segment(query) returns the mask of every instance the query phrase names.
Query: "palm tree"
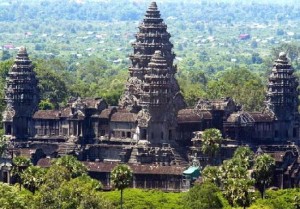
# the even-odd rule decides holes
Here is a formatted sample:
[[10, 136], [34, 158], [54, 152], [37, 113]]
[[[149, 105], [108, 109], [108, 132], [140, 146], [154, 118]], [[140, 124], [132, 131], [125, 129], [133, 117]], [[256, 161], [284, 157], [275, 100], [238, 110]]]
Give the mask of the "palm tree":
[[254, 153], [250, 148], [245, 146], [240, 146], [242, 147], [239, 147], [235, 150], [233, 158], [240, 160], [241, 164], [247, 168], [248, 169], [253, 165], [254, 157]]
[[221, 184], [220, 181], [221, 183], [220, 174], [220, 168], [217, 166], [207, 166], [203, 169], [202, 173], [202, 177], [204, 182], [209, 182], [213, 183], [218, 186], [222, 185]]
[[266, 154], [261, 154], [263, 155], [258, 155], [255, 159], [254, 165], [253, 168], [253, 176], [255, 180], [256, 185], [258, 188], [261, 194], [262, 200], [264, 197], [264, 195], [266, 187], [267, 186], [271, 183], [272, 179], [273, 171], [275, 164], [275, 160], [270, 155]]
[[129, 166], [128, 166], [124, 164], [119, 164], [112, 170], [111, 175], [112, 184], [115, 185], [113, 186], [119, 190], [120, 190], [121, 194], [120, 202], [121, 208], [122, 209], [123, 201], [123, 190], [129, 186], [132, 180], [132, 172]]
[[242, 207], [245, 208], [250, 205], [251, 201], [251, 188], [253, 187], [253, 183], [254, 183], [252, 179], [246, 177], [244, 178], [230, 178], [226, 180], [226, 186], [224, 189], [224, 196], [226, 197], [229, 202], [231, 206], [237, 205]]
[[236, 158], [232, 158], [232, 159], [224, 161], [223, 164], [220, 169], [221, 179], [224, 195], [227, 199], [231, 206], [237, 205], [245, 207], [249, 205], [251, 201], [251, 189], [254, 183], [253, 178], [252, 180], [248, 174], [248, 169], [246, 164], [245, 166], [245, 162], [244, 159]]
[[220, 130], [213, 128], [211, 129], [207, 129], [203, 132], [202, 137], [201, 139], [202, 143], [201, 151], [205, 154], [209, 156], [212, 161], [213, 161], [213, 159], [216, 155], [219, 152], [222, 141], [222, 135], [220, 131]]

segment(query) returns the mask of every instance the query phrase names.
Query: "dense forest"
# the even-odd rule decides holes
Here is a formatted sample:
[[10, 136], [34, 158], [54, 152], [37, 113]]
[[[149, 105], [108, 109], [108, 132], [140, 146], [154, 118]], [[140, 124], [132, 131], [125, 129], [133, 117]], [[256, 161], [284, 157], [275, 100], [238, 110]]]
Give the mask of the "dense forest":
[[[27, 47], [31, 58], [35, 64], [42, 95], [42, 100], [41, 108], [53, 108], [64, 104], [71, 96], [90, 97], [103, 97], [112, 105], [116, 105], [123, 90], [127, 75], [127, 69], [130, 64], [128, 57], [132, 52], [131, 44], [134, 40], [134, 34], [138, 31], [137, 27], [148, 5], [147, 1], [88, 1], [17, 1], [0, 1], [0, 44], [2, 48], [1, 62], [0, 67], [2, 80], [0, 85], [4, 86], [4, 79], [18, 48], [23, 45]], [[209, 98], [232, 97], [247, 110], [259, 110], [263, 104], [266, 81], [274, 60], [280, 51], [286, 51], [295, 69], [299, 71], [298, 56], [300, 45], [296, 42], [300, 38], [299, 19], [300, 13], [299, 6], [292, 4], [287, 5], [277, 4], [268, 5], [254, 2], [249, 3], [219, 2], [202, 1], [198, 2], [176, 1], [164, 1], [158, 3], [159, 8], [171, 34], [175, 52], [177, 56], [175, 62], [178, 67], [177, 77], [188, 105], [193, 106], [198, 97]], [[250, 38], [246, 40], [240, 39], [239, 34], [249, 34]]]

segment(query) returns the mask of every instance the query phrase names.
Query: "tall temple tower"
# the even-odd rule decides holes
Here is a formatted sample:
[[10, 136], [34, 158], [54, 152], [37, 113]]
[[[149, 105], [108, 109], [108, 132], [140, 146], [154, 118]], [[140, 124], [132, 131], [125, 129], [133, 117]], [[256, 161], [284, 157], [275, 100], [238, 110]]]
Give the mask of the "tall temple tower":
[[[125, 92], [120, 101], [119, 104], [122, 107], [128, 109], [133, 112], [138, 112], [145, 105], [141, 103], [140, 96], [143, 88], [142, 86], [145, 81], [145, 76], [147, 68], [152, 56], [157, 50], [160, 51], [161, 55], [165, 60], [167, 65], [166, 68], [168, 68], [170, 72], [174, 72], [172, 75], [176, 72], [176, 66], [173, 65], [175, 55], [172, 51], [173, 46], [169, 39], [170, 39], [170, 35], [167, 31], [167, 27], [163, 20], [160, 16], [160, 13], [155, 2], [152, 2], [146, 12], [145, 17], [143, 21], [139, 26], [139, 31], [136, 35], [136, 40], [133, 44], [134, 53], [130, 57], [132, 63], [128, 70], [130, 75], [127, 81], [125, 88]], [[174, 100], [175, 108], [177, 111], [185, 107], [185, 103], [182, 96], [180, 92], [179, 86], [174, 76], [171, 76], [170, 80], [168, 81], [170, 85], [170, 91], [172, 95], [170, 99]]]
[[174, 107], [173, 98], [172, 88], [171, 81], [174, 76], [175, 72], [173, 68], [169, 67], [166, 59], [162, 55], [162, 51], [156, 50], [149, 63], [147, 68], [145, 68], [144, 82], [141, 88], [140, 99], [139, 104], [141, 105], [142, 109], [138, 114], [137, 118], [138, 122], [138, 126], [140, 129], [140, 139], [146, 139], [152, 143], [167, 142], [175, 138], [176, 132], [176, 117], [177, 113]]
[[39, 94], [37, 86], [37, 81], [35, 73], [33, 70], [33, 66], [29, 58], [25, 47], [21, 47], [18, 53], [14, 63], [10, 70], [6, 79], [5, 96], [5, 100], [7, 104], [5, 111], [3, 113], [3, 120], [5, 132], [6, 135], [10, 135], [19, 140], [27, 139], [31, 132], [31, 119], [34, 113], [37, 109], [38, 104], [39, 100]]
[[285, 52], [281, 52], [278, 59], [275, 62], [270, 76], [269, 77], [268, 89], [266, 99], [266, 110], [270, 113], [275, 117], [275, 132], [274, 137], [280, 139], [287, 139], [296, 138], [299, 134], [299, 121], [298, 104], [299, 106], [298, 97], [298, 81], [294, 73], [293, 69], [289, 63]]

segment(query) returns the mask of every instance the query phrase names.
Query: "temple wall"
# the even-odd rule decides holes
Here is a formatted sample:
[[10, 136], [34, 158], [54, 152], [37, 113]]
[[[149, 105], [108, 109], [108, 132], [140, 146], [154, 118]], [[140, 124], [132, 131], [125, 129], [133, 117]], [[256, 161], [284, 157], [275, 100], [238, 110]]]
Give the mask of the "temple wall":
[[110, 125], [111, 137], [114, 138], [132, 138], [134, 133], [135, 133], [136, 128], [136, 124], [131, 122], [111, 122]]

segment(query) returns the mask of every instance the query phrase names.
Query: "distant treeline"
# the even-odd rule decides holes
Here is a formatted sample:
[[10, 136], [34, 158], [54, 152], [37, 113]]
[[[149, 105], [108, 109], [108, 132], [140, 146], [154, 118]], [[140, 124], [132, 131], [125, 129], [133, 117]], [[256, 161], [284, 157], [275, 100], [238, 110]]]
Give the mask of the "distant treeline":
[[[0, 21], [26, 21], [32, 19], [36, 19], [47, 20], [52, 19], [81, 20], [92, 21], [99, 20], [104, 21], [123, 20], [140, 20], [149, 3], [146, 1], [130, 1], [125, 0], [111, 1], [70, 1], [46, 0], [32, 1], [13, 0], [9, 1], [0, 1]], [[162, 12], [164, 17], [174, 17], [194, 21], [204, 21], [217, 20], [227, 22], [235, 22], [252, 21], [264, 19], [276, 19], [281, 21], [300, 18], [299, 4], [295, 4], [291, 1], [283, 1], [288, 5], [272, 4], [266, 4], [253, 2], [227, 1], [220, 1], [216, 2], [206, 1], [162, 1], [158, 2], [159, 7]]]

